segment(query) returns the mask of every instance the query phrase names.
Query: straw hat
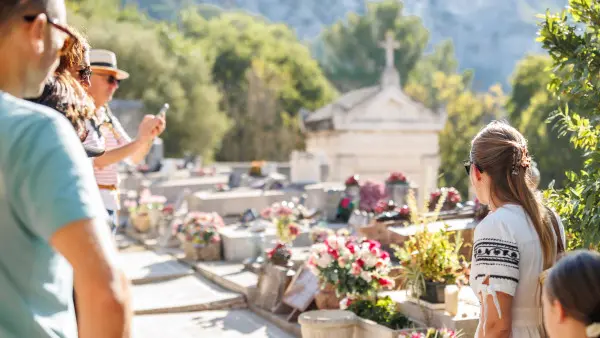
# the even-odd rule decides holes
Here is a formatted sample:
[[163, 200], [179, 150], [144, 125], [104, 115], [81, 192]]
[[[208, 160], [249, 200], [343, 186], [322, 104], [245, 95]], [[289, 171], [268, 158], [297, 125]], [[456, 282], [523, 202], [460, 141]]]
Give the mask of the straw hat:
[[90, 65], [93, 72], [106, 73], [110, 73], [115, 75], [116, 79], [121, 80], [127, 79], [129, 77], [129, 73], [126, 72], [117, 68], [117, 62], [116, 55], [113, 51], [98, 49], [92, 49], [90, 52]]

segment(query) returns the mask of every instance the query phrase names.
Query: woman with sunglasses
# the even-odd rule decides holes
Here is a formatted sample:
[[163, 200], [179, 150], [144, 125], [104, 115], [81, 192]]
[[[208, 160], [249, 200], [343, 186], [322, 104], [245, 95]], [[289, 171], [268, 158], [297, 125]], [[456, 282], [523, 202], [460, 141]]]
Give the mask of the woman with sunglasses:
[[600, 253], [589, 251], [576, 251], [570, 253], [562, 259], [551, 269], [544, 283], [543, 304], [544, 323], [550, 338], [572, 337], [577, 338], [600, 338]]
[[56, 71], [57, 74], [64, 74], [65, 72], [69, 72], [76, 79], [87, 89], [91, 84], [90, 79], [92, 74], [90, 64], [90, 46], [85, 37], [80, 32], [70, 26], [69, 29], [72, 33], [74, 37], [72, 42], [67, 51], [61, 55], [60, 63]]
[[559, 251], [564, 248], [564, 230], [557, 216], [543, 206], [532, 182], [531, 158], [528, 151], [526, 140], [516, 129], [505, 123], [494, 121], [484, 128], [473, 138], [469, 161], [464, 164], [479, 201], [488, 206], [491, 212], [479, 223], [475, 230], [470, 284], [480, 301], [480, 319], [476, 337], [509, 337], [516, 338], [544, 336], [541, 312], [541, 286], [539, 282], [539, 275], [554, 264]]

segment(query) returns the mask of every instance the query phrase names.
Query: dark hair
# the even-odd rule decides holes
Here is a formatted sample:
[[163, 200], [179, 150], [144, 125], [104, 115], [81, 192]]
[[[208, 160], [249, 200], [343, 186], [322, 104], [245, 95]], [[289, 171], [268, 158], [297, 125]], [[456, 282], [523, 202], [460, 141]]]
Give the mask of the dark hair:
[[481, 130], [472, 141], [471, 156], [471, 161], [491, 177], [491, 202], [497, 204], [499, 202], [520, 204], [529, 216], [538, 235], [543, 253], [544, 270], [551, 267], [556, 259], [556, 240], [561, 234], [554, 234], [552, 228], [551, 217], [541, 203], [540, 198], [533, 187], [530, 166], [531, 160], [527, 148], [527, 142], [523, 135], [507, 123], [500, 121], [493, 121]]
[[29, 10], [34, 10], [42, 12], [48, 10], [48, 5], [52, 0], [2, 0], [0, 4], [0, 28], [4, 29], [6, 24], [11, 24], [13, 18]]
[[568, 254], [560, 260], [550, 271], [544, 282], [544, 289], [550, 301], [558, 300], [568, 316], [587, 325], [595, 323], [600, 323], [600, 254], [592, 251], [578, 250]]
[[85, 120], [90, 119], [94, 111], [94, 107], [86, 93], [77, 80], [72, 77], [69, 72], [52, 77], [48, 80], [40, 97], [35, 99], [31, 99], [30, 101], [44, 105], [54, 109], [67, 117], [72, 124], [76, 131], [82, 141], [86, 138], [87, 134], [85, 124]]

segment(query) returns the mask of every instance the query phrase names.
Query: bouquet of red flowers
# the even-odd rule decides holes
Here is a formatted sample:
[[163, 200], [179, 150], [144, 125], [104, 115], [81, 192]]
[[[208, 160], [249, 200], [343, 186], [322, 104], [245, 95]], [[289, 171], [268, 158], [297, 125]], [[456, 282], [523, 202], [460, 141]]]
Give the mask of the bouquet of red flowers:
[[358, 186], [359, 184], [359, 175], [353, 175], [346, 179], [345, 184], [347, 186]]
[[446, 198], [441, 209], [443, 211], [447, 211], [456, 209], [459, 204], [462, 200], [459, 192], [455, 188], [451, 187], [449, 188], [443, 187], [432, 193], [431, 192], [429, 203], [429, 210], [431, 211], [435, 210], [440, 198], [443, 194], [443, 192], [446, 192]]
[[386, 183], [391, 184], [407, 184], [408, 182], [407, 178], [406, 177], [403, 173], [399, 172], [392, 172], [386, 181]]
[[292, 254], [291, 250], [283, 243], [278, 243], [275, 247], [267, 251], [267, 257], [270, 262], [275, 265], [283, 266], [285, 267], [291, 258]]

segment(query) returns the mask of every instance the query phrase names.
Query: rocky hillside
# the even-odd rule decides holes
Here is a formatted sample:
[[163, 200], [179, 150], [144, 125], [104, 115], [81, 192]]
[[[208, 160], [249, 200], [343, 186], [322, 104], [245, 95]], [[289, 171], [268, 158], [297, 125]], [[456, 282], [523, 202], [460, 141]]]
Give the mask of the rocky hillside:
[[[475, 70], [475, 85], [482, 90], [497, 81], [506, 84], [516, 62], [528, 53], [541, 52], [540, 46], [535, 42], [536, 26], [535, 14], [544, 12], [548, 8], [555, 10], [565, 6], [568, 0], [404, 0], [406, 14], [418, 15], [430, 31], [432, 45], [447, 38], [452, 40], [462, 69], [471, 68]], [[361, 13], [365, 11], [365, 2], [378, 0], [144, 0], [125, 0], [130, 3], [137, 1], [141, 8], [153, 16], [165, 19], [171, 19], [178, 8], [191, 3], [216, 5], [228, 9], [240, 9], [264, 16], [273, 22], [284, 22], [294, 29], [299, 37], [308, 41], [318, 38], [319, 33], [323, 27], [343, 18], [350, 12]]]

